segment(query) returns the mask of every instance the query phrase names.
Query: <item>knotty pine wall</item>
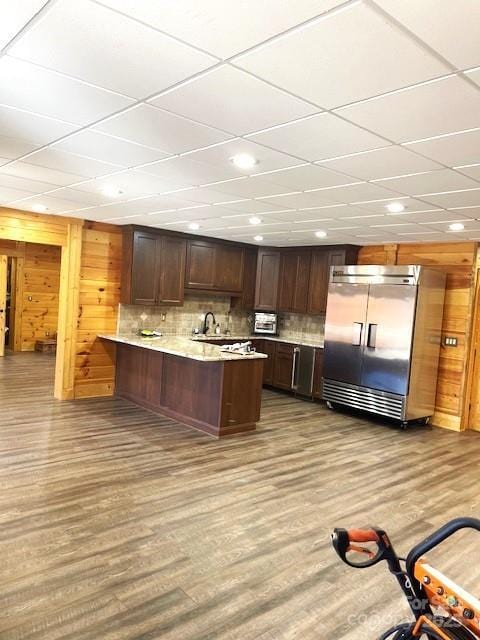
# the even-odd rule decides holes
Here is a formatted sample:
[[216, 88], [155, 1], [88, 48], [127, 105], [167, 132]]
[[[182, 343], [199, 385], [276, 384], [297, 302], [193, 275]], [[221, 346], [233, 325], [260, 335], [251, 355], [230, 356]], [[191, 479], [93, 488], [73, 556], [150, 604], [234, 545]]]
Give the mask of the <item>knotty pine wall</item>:
[[456, 430], [465, 429], [465, 397], [467, 389], [467, 365], [474, 294], [475, 267], [477, 245], [471, 241], [461, 243], [385, 245], [364, 247], [359, 251], [358, 264], [418, 264], [442, 270], [447, 274], [445, 303], [442, 334], [457, 337], [459, 343], [456, 348], [442, 346], [441, 350], [435, 412], [432, 422], [436, 425]]
[[99, 223], [85, 222], [82, 243], [76, 356], [75, 363], [75, 374], [74, 397], [79, 398], [113, 395], [115, 370], [115, 346], [111, 343], [97, 339], [97, 333], [116, 333], [118, 306], [120, 298], [120, 280], [122, 252], [122, 232], [121, 227]]
[[24, 250], [23, 268], [17, 269], [17, 281], [16, 312], [19, 316], [17, 324], [20, 328], [20, 339], [16, 338], [15, 343], [20, 346], [20, 351], [34, 351], [36, 340], [55, 336], [57, 332], [58, 321], [61, 251], [61, 247], [32, 243], [25, 243]]

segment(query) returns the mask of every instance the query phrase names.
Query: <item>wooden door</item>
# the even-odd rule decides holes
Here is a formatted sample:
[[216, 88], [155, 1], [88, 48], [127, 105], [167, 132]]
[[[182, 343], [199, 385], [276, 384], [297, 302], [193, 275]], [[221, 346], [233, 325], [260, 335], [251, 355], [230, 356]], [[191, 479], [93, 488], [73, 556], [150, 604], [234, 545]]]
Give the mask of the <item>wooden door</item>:
[[189, 240], [187, 244], [187, 257], [185, 281], [185, 285], [187, 288], [211, 290], [215, 288], [215, 269], [216, 245], [205, 241]]
[[243, 283], [244, 253], [243, 248], [218, 244], [215, 248], [215, 288], [221, 291], [230, 292], [236, 292], [240, 293], [242, 291]]
[[267, 355], [269, 359], [262, 361], [264, 362], [263, 375], [263, 384], [273, 385], [275, 357], [276, 349], [276, 344], [274, 341], [264, 340], [260, 350], [259, 351]]
[[292, 376], [294, 352], [294, 345], [290, 344], [277, 343], [274, 364], [273, 385], [281, 389], [290, 390], [292, 387]]
[[255, 309], [267, 311], [276, 311], [278, 299], [278, 288], [280, 261], [280, 252], [275, 250], [269, 250], [265, 249], [259, 251], [257, 261], [256, 289], [255, 294]]
[[162, 236], [158, 246], [160, 252], [159, 259], [159, 281], [158, 302], [175, 305], [179, 305], [183, 304], [184, 296], [185, 267], [186, 257], [186, 240], [181, 238], [166, 236]]
[[0, 255], [0, 357], [3, 357], [5, 353], [5, 344], [6, 322], [7, 292], [7, 269], [8, 259], [6, 255]]
[[159, 252], [158, 246], [161, 239], [156, 234], [140, 231], [135, 231], [133, 241], [133, 251], [131, 281], [131, 303], [136, 304], [149, 305], [153, 306], [157, 303], [159, 270], [159, 264], [158, 260]]

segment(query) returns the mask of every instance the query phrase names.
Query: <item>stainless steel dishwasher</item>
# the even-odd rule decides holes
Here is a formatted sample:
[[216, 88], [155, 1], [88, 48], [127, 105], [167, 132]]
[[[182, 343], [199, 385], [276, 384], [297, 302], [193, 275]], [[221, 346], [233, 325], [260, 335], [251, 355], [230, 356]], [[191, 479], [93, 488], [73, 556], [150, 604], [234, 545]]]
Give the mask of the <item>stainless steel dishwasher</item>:
[[294, 357], [292, 371], [292, 388], [296, 394], [309, 397], [313, 397], [313, 383], [315, 356], [315, 351], [314, 347], [298, 345], [294, 349]]

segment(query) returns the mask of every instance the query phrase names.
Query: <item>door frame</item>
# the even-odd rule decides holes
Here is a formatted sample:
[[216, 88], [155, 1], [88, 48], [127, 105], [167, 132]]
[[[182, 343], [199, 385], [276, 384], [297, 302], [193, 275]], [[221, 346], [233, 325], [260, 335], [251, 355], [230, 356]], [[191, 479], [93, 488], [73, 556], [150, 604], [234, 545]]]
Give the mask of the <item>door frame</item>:
[[5, 254], [0, 254], [0, 357], [5, 356], [5, 346], [6, 324], [7, 294], [8, 274], [8, 256]]
[[475, 271], [473, 277], [474, 296], [471, 302], [471, 319], [469, 333], [469, 346], [467, 354], [467, 371], [466, 388], [463, 405], [461, 429], [480, 431], [480, 426], [477, 428], [471, 425], [471, 418], [474, 399], [474, 395], [480, 395], [480, 379], [476, 376], [477, 362], [480, 376], [480, 254], [477, 247], [477, 252], [475, 264]]
[[[61, 247], [61, 257], [57, 346], [55, 372], [54, 397], [60, 400], [74, 399], [75, 364], [77, 333], [77, 323], [79, 311], [79, 296], [82, 242], [84, 221], [80, 219], [34, 214], [0, 207], [1, 230], [0, 235], [0, 253], [18, 256], [20, 249], [19, 244], [28, 242]], [[3, 248], [3, 240], [17, 243], [14, 249]]]

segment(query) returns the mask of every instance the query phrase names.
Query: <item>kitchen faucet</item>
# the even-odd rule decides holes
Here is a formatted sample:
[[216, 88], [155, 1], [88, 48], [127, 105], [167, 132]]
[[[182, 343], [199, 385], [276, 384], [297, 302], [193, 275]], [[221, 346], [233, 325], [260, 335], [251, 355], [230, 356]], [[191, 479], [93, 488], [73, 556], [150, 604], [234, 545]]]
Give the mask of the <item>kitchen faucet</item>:
[[203, 329], [202, 331], [205, 336], [209, 330], [209, 326], [207, 320], [208, 316], [212, 316], [213, 323], [214, 327], [216, 323], [215, 315], [210, 311], [205, 314], [204, 318]]

